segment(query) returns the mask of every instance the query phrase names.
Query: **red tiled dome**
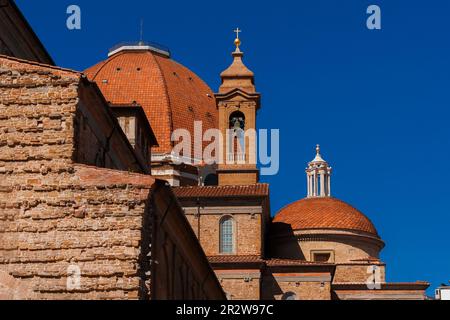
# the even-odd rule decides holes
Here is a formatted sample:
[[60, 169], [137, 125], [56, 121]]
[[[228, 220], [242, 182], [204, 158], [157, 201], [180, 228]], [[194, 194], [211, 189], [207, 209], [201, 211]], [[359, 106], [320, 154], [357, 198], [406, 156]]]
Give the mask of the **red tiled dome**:
[[187, 129], [194, 138], [194, 121], [203, 121], [203, 131], [213, 128], [217, 128], [218, 120], [218, 113], [213, 91], [199, 77], [187, 68], [172, 60], [167, 56], [151, 50], [122, 50], [111, 56], [105, 61], [101, 62], [85, 71], [89, 79], [96, 82], [108, 102], [115, 104], [130, 104], [134, 102], [142, 106], [155, 133], [159, 146], [153, 152], [162, 153], [167, 153], [172, 150], [171, 135], [175, 129]]
[[350, 205], [338, 199], [325, 197], [326, 198], [307, 198], [294, 203], [284, 208], [278, 213], [274, 219], [273, 223], [282, 223], [291, 225], [293, 230], [318, 229], [334, 229], [358, 231], [365, 232], [377, 237], [379, 237], [376, 229], [372, 222], [362, 213]]

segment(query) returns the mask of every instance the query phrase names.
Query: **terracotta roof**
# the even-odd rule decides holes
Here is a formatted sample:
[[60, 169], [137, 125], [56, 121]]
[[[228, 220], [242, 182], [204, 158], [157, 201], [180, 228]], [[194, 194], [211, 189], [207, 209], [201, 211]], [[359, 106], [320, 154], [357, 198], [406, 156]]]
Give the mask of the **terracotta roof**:
[[[426, 290], [430, 285], [430, 283], [422, 281], [418, 281], [416, 282], [390, 283], [381, 283], [381, 290]], [[367, 283], [332, 283], [333, 290], [368, 290]]]
[[219, 186], [185, 187], [181, 187], [173, 188], [174, 192], [178, 198], [198, 198], [233, 197], [238, 197], [242, 196], [249, 197], [265, 197], [269, 195], [269, 184], [253, 184], [255, 185], [233, 186]]
[[372, 257], [368, 257], [364, 259], [359, 259], [349, 260], [352, 262], [380, 262], [380, 259], [378, 258]]
[[219, 93], [222, 94], [226, 93], [234, 89], [239, 89], [244, 91], [248, 93], [255, 93], [254, 77], [254, 73], [247, 68], [242, 61], [243, 53], [237, 48], [232, 54], [234, 58], [232, 64], [224, 71], [221, 74], [222, 83], [219, 89]]
[[275, 223], [282, 223], [290, 225], [293, 230], [318, 229], [336, 229], [357, 231], [361, 231], [379, 237], [376, 229], [371, 221], [362, 213], [350, 205], [340, 200], [333, 198], [310, 198], [301, 200], [290, 205], [281, 210], [276, 216], [273, 221]]
[[213, 92], [198, 76], [185, 67], [167, 57], [149, 50], [135, 51], [128, 50], [119, 52], [106, 60], [84, 71], [89, 78], [97, 83], [107, 100], [114, 104], [129, 104], [136, 102], [142, 106], [146, 114], [160, 146], [153, 150], [157, 153], [168, 153], [172, 151], [171, 134], [176, 129], [187, 129], [194, 137], [194, 121], [203, 121], [203, 131], [218, 127], [218, 112]]
[[317, 262], [313, 262], [302, 260], [281, 259], [271, 259], [266, 261], [267, 266], [273, 267], [280, 266], [297, 266], [301, 265], [320, 266], [331, 266], [335, 265], [331, 263]]
[[76, 176], [82, 181], [84, 186], [103, 186], [126, 185], [137, 185], [141, 186], [152, 187], [156, 182], [155, 178], [149, 175], [142, 174], [116, 170], [112, 169], [95, 167], [81, 164], [75, 164], [74, 167], [76, 171]]
[[52, 65], [45, 64], [37, 62], [18, 58], [0, 54], [0, 57], [2, 66], [16, 67], [19, 68], [21, 64], [25, 64], [33, 70], [42, 70], [44, 69], [49, 71], [54, 72], [59, 75], [72, 75], [79, 78], [82, 74], [81, 72], [70, 69], [60, 67]]
[[270, 267], [295, 266], [335, 266], [331, 263], [325, 263], [311, 262], [303, 260], [277, 259], [271, 259], [265, 260], [259, 256], [251, 255], [244, 256], [234, 255], [224, 255], [220, 256], [209, 256], [208, 259], [212, 264], [237, 264], [242, 263], [246, 264], [257, 263], [263, 263]]
[[229, 255], [225, 255], [221, 256], [209, 256], [208, 259], [210, 263], [262, 263], [265, 261], [259, 256], [249, 255], [245, 256]]

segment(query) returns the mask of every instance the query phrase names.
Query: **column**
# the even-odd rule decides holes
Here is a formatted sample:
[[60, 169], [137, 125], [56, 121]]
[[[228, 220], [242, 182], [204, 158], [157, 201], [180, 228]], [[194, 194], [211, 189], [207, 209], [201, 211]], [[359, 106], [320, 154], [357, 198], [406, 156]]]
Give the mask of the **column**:
[[313, 196], [316, 197], [318, 196], [318, 178], [317, 171], [314, 171], [314, 192]]
[[308, 173], [307, 174], [307, 196], [309, 199], [310, 195], [310, 177]]
[[320, 173], [320, 195], [321, 197], [325, 197], [326, 196], [325, 189], [325, 174], [322, 170]]
[[313, 177], [309, 172], [309, 197], [312, 197], [313, 195]]
[[327, 196], [330, 197], [331, 195], [331, 177], [330, 172], [327, 176], [328, 184]]

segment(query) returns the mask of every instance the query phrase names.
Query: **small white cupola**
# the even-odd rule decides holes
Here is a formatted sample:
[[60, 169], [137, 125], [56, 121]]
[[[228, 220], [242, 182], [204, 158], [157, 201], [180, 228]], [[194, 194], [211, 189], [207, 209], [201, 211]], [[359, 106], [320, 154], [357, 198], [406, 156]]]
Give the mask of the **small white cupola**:
[[317, 145], [316, 150], [316, 156], [313, 161], [308, 164], [308, 168], [306, 169], [307, 179], [307, 198], [324, 197], [331, 197], [331, 178], [332, 168], [328, 164], [322, 157], [320, 151], [320, 145]]

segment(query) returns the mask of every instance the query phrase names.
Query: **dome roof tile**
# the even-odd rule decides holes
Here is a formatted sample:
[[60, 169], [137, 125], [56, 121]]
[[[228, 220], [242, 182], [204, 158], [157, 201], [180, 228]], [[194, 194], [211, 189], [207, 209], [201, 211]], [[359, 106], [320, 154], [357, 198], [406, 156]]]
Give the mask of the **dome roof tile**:
[[276, 216], [272, 222], [279, 223], [289, 224], [293, 230], [322, 229], [333, 229], [348, 230], [368, 233], [374, 236], [379, 237], [378, 233], [374, 225], [365, 215], [355, 208], [344, 202], [335, 198], [327, 197], [321, 198], [307, 198], [296, 202], [282, 209]]
[[155, 133], [159, 146], [152, 151], [159, 153], [170, 153], [172, 149], [171, 134], [175, 129], [187, 129], [194, 138], [194, 121], [202, 121], [203, 131], [218, 127], [218, 112], [213, 92], [197, 75], [185, 67], [166, 56], [150, 50], [123, 50], [111, 56], [105, 61], [101, 62], [85, 71], [89, 79], [96, 82], [108, 102], [115, 104], [129, 104], [136, 103], [142, 106]]

